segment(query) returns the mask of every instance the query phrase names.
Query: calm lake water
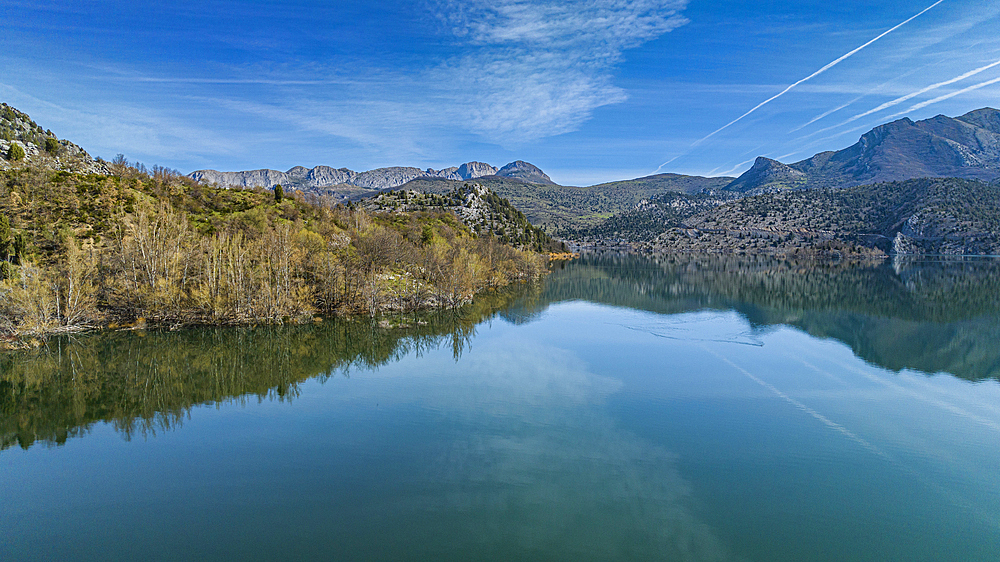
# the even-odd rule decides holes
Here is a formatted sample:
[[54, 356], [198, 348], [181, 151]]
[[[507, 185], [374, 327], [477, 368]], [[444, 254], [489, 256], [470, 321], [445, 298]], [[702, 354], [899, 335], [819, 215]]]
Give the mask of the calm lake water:
[[38, 354], [0, 355], [0, 559], [191, 559], [468, 560], [472, 559], [845, 561], [998, 560], [1000, 554], [1000, 263], [993, 261], [887, 263], [879, 266], [814, 266], [773, 261], [594, 256], [559, 266], [541, 285], [486, 296], [457, 312], [287, 327], [108, 333], [53, 341]]

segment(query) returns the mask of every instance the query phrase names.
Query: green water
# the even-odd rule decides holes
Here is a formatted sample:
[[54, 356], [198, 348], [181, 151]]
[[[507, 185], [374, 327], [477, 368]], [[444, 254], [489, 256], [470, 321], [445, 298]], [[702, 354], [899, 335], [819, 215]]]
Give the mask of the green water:
[[899, 262], [873, 266], [821, 266], [776, 261], [604, 256], [561, 265], [540, 285], [487, 295], [461, 311], [370, 321], [328, 321], [312, 326], [109, 333], [51, 340], [39, 353], [0, 355], [0, 560], [232, 559], [427, 560], [524, 559], [553, 560], [923, 560], [990, 561], [1000, 559], [1000, 263], [993, 261]]

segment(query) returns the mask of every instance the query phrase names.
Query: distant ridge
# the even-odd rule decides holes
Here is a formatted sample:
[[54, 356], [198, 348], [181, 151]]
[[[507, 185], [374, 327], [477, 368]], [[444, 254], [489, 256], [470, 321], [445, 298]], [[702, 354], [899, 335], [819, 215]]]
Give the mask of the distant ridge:
[[255, 187], [270, 188], [276, 185], [307, 190], [324, 190], [340, 186], [349, 186], [371, 190], [381, 190], [395, 188], [417, 179], [442, 179], [460, 181], [492, 176], [508, 178], [530, 183], [555, 184], [541, 169], [527, 162], [518, 160], [498, 169], [489, 164], [475, 161], [439, 170], [410, 167], [389, 167], [360, 172], [344, 168], [334, 168], [327, 166], [318, 166], [311, 168], [296, 166], [285, 172], [267, 169], [231, 172], [222, 172], [214, 170], [198, 170], [188, 175], [193, 179], [226, 187], [251, 188]]

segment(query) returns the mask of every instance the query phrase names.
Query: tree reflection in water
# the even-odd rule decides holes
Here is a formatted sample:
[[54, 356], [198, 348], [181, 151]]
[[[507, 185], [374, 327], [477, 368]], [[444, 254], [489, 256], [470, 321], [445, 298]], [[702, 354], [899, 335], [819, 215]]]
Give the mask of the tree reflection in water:
[[198, 328], [172, 332], [104, 332], [76, 338], [53, 338], [41, 351], [0, 354], [0, 448], [38, 443], [61, 444], [100, 422], [109, 422], [125, 436], [154, 434], [180, 425], [190, 409], [198, 405], [270, 399], [289, 400], [298, 395], [300, 382], [375, 368], [409, 355], [450, 345], [456, 361], [475, 336], [476, 326], [498, 316], [515, 324], [529, 323], [553, 303], [581, 300], [666, 314], [704, 310], [737, 311], [757, 330], [780, 324], [795, 327], [813, 336], [843, 341], [862, 359], [891, 370], [909, 369], [929, 373], [946, 372], [971, 381], [1000, 377], [1000, 260], [897, 261], [875, 264], [824, 264], [735, 256], [674, 256], [646, 257], [612, 254], [586, 256], [574, 262], [554, 264], [554, 272], [543, 282], [480, 295], [472, 304], [457, 310], [374, 319], [332, 319], [315, 325], [242, 328]]

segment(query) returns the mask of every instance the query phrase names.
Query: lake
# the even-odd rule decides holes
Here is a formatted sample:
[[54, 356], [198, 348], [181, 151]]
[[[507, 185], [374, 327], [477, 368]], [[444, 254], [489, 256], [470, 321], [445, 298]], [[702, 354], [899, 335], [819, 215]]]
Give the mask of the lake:
[[673, 257], [646, 258], [611, 254], [558, 264], [542, 283], [484, 295], [462, 310], [374, 319], [327, 320], [314, 325], [113, 332], [52, 339], [38, 352], [0, 355], [0, 560], [238, 559], [449, 560], [481, 559], [750, 561], [997, 560], [1000, 555], [1000, 262], [988, 260], [894, 261], [876, 265], [814, 264], [747, 258]]

